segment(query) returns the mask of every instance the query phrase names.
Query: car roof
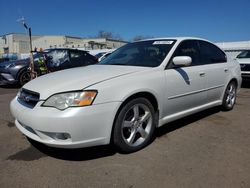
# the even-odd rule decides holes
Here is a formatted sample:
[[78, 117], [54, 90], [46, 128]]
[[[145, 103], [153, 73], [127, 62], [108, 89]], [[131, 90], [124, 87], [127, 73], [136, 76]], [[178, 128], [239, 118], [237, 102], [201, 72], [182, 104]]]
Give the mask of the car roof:
[[160, 38], [152, 38], [138, 41], [138, 42], [143, 41], [158, 40], [175, 40], [179, 41], [188, 40], [199, 40], [206, 41], [212, 43], [211, 41], [201, 38], [195, 37], [162, 37]]
[[76, 51], [87, 52], [89, 51], [76, 49], [66, 48], [53, 48], [49, 49], [45, 49], [49, 51], [58, 50], [65, 50]]

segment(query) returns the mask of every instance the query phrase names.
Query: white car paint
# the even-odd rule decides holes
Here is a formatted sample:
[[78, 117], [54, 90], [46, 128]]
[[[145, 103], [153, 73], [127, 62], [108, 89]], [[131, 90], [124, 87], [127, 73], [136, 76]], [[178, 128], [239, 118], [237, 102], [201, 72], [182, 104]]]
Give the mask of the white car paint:
[[[232, 79], [236, 80], [239, 87], [241, 84], [240, 67], [238, 63], [231, 59], [226, 63], [187, 67], [183, 67], [180, 69], [165, 69], [177, 47], [183, 40], [202, 40], [204, 39], [190, 38], [185, 37], [183, 38], [170, 38], [176, 41], [173, 47], [160, 65], [156, 67], [122, 66], [114, 65], [96, 65], [80, 68], [65, 70], [42, 76], [26, 84], [23, 88], [40, 94], [40, 99], [34, 108], [29, 108], [19, 103], [16, 96], [10, 104], [12, 115], [16, 118], [15, 123], [18, 129], [24, 134], [32, 139], [50, 146], [68, 148], [75, 148], [92, 146], [106, 144], [110, 143], [112, 129], [115, 119], [118, 110], [126, 99], [135, 94], [145, 92], [152, 94], [156, 99], [158, 105], [159, 115], [159, 127], [171, 121], [214, 106], [221, 105], [225, 90], [227, 85]], [[63, 110], [59, 110], [55, 108], [41, 106], [44, 101], [49, 97], [57, 93], [79, 90], [97, 90], [98, 93], [92, 105], [83, 107], [74, 107]], [[62, 140], [54, 138], [55, 133], [66, 133], [70, 135], [70, 139]], [[168, 40], [168, 38], [162, 38], [156, 40]]]

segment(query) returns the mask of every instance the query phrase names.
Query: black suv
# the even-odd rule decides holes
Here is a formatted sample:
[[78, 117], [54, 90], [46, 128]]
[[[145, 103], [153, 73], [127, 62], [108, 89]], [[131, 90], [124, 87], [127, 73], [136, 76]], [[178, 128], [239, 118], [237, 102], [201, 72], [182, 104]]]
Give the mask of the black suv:
[[[37, 71], [37, 76], [39, 76], [52, 72], [75, 67], [85, 66], [98, 63], [97, 58], [91, 55], [86, 51], [79, 50], [73, 49], [51, 49], [44, 52], [34, 54], [34, 68], [36, 73]], [[11, 84], [18, 84], [23, 85], [30, 80], [29, 68], [29, 64], [30, 60], [28, 57], [28, 59], [12, 61], [4, 62], [0, 62], [0, 85]]]

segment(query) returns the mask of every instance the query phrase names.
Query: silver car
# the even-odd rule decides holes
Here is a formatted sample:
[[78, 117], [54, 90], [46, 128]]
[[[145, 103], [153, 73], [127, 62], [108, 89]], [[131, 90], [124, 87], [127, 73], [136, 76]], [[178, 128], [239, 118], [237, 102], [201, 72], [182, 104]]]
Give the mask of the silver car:
[[150, 143], [156, 128], [172, 121], [215, 106], [221, 106], [224, 111], [233, 109], [236, 99], [236, 94], [242, 82], [239, 63], [226, 57], [225, 53], [219, 48], [210, 42], [199, 38], [159, 38], [130, 43], [121, 47], [97, 65], [60, 71], [37, 78], [24, 86], [10, 104], [17, 128], [28, 137], [36, 141], [53, 147], [72, 148], [87, 147], [112, 143], [122, 152], [134, 152], [141, 149]]

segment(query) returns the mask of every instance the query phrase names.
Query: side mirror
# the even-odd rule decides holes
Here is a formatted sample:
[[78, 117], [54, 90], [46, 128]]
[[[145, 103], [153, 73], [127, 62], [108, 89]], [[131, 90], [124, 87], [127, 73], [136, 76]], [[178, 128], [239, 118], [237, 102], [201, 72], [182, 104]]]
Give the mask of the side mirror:
[[189, 66], [191, 64], [192, 60], [192, 58], [188, 56], [177, 56], [175, 57], [174, 57], [172, 61], [173, 61], [174, 65], [179, 66]]

